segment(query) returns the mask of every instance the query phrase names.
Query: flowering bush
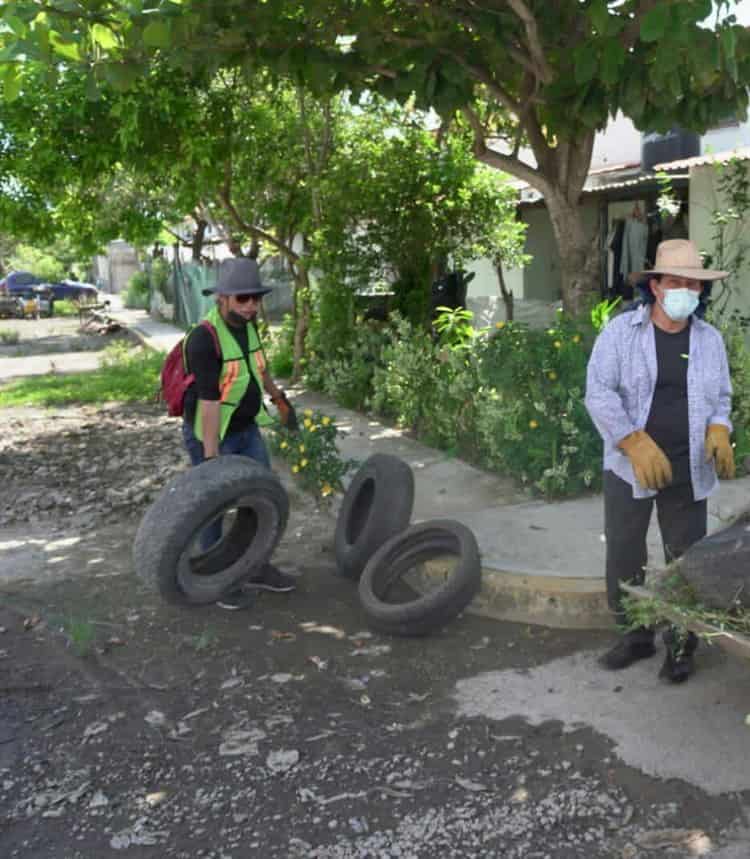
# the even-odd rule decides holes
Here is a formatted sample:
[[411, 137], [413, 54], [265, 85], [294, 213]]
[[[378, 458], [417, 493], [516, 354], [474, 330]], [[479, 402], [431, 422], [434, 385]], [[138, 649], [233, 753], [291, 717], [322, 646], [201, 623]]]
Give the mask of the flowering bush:
[[514, 323], [500, 324], [486, 345], [480, 360], [481, 393], [477, 410], [477, 431], [479, 436], [480, 458], [498, 470], [514, 475], [546, 496], [573, 494], [599, 486], [601, 478], [601, 440], [584, 406], [586, 367], [593, 337], [591, 328], [559, 313], [555, 325], [546, 330], [535, 330]]
[[329, 416], [306, 408], [300, 418], [298, 431], [292, 432], [279, 425], [270, 436], [269, 440], [272, 451], [286, 461], [295, 477], [304, 489], [311, 492], [321, 499], [331, 498], [333, 493], [342, 489], [342, 479], [349, 469], [356, 465], [355, 460], [344, 460], [340, 457], [336, 443], [336, 439], [340, 434], [333, 419]]

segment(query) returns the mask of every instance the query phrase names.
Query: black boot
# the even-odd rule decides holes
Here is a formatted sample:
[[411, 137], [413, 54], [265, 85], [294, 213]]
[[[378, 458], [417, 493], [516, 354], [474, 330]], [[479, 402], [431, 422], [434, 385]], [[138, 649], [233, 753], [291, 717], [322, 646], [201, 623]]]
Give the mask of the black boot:
[[640, 659], [649, 658], [656, 653], [653, 641], [653, 631], [642, 628], [628, 633], [612, 648], [600, 657], [598, 661], [603, 668], [610, 670], [617, 670], [624, 669]]
[[659, 673], [659, 677], [671, 683], [682, 683], [695, 671], [694, 654], [699, 642], [698, 637], [691, 632], [686, 632], [670, 626], [662, 635], [666, 650], [665, 660]]

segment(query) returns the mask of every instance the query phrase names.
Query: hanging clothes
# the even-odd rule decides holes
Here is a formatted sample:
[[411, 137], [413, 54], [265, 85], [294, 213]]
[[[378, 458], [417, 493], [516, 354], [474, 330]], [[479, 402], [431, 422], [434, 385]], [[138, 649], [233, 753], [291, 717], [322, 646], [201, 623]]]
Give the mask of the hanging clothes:
[[645, 263], [649, 232], [648, 226], [643, 220], [631, 217], [625, 220], [622, 255], [620, 265], [620, 273], [625, 281], [631, 272], [640, 271], [645, 268]]

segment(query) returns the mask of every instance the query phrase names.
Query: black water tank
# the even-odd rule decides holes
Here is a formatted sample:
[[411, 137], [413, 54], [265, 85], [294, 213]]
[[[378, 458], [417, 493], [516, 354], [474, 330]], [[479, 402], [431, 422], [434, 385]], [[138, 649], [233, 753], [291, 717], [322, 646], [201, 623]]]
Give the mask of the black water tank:
[[642, 134], [641, 143], [641, 168], [649, 171], [654, 165], [696, 156], [700, 154], [700, 135], [676, 128], [662, 134], [654, 133]]

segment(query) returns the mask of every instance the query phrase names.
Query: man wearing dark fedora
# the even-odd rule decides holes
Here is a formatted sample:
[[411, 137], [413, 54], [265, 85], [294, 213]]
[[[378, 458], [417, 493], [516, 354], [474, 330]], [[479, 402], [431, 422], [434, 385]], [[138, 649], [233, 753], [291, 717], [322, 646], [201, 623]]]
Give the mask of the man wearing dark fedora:
[[[626, 624], [620, 582], [643, 583], [647, 555], [646, 536], [655, 501], [666, 563], [676, 559], [707, 533], [707, 499], [718, 487], [717, 475], [725, 480], [734, 477], [734, 462], [730, 436], [731, 385], [725, 348], [720, 332], [702, 318], [712, 281], [726, 277], [728, 272], [704, 269], [695, 244], [682, 238], [660, 243], [653, 268], [634, 275], [644, 299], [632, 310], [616, 316], [597, 337], [588, 365], [585, 404], [604, 442], [604, 472], [603, 479], [608, 603], [619, 625]], [[699, 640], [692, 634], [670, 627], [664, 634], [667, 655], [659, 676], [671, 682], [683, 682], [694, 669], [693, 655]], [[654, 629], [641, 628], [628, 631], [599, 661], [605, 668], [617, 670], [655, 654]]]
[[[273, 422], [264, 407], [262, 391], [267, 391], [273, 403], [285, 403], [284, 393], [274, 383], [267, 368], [255, 321], [262, 297], [272, 290], [262, 284], [258, 265], [254, 259], [239, 257], [222, 262], [215, 287], [216, 303], [203, 318], [212, 326], [201, 325], [194, 328], [187, 339], [186, 352], [188, 370], [195, 375], [195, 383], [186, 391], [183, 426], [183, 439], [193, 466], [223, 453], [248, 456], [270, 469], [270, 460], [259, 428]], [[295, 586], [295, 579], [269, 564], [261, 572], [242, 588], [222, 598], [219, 605], [232, 610], [251, 604], [253, 590], [258, 588], [280, 592], [292, 591]], [[221, 521], [216, 521], [201, 534], [201, 543], [205, 549], [221, 537]]]

